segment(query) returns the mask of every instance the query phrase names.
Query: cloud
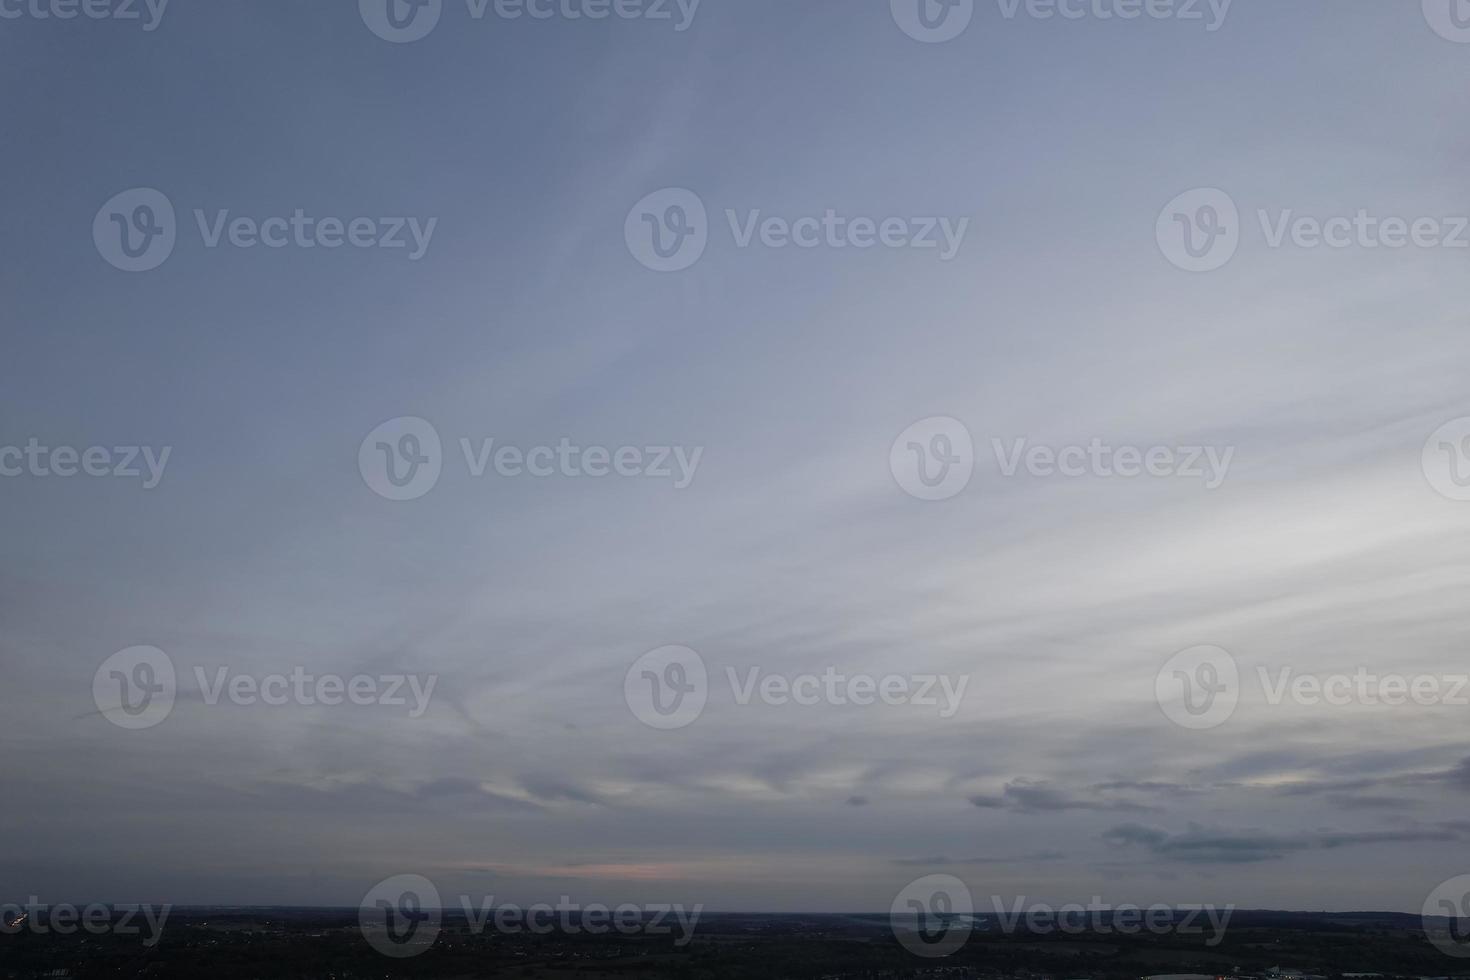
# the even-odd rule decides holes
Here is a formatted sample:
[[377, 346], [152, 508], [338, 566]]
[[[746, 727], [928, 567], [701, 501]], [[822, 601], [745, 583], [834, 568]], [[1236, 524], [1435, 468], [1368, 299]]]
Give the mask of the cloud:
[[1109, 829], [1101, 835], [1103, 840], [1120, 847], [1140, 847], [1162, 858], [1194, 863], [1237, 864], [1280, 860], [1301, 851], [1390, 843], [1415, 843], [1460, 840], [1460, 835], [1450, 829], [1352, 832], [1315, 832], [1286, 836], [1251, 830], [1231, 832], [1191, 825], [1187, 832], [1176, 834], [1154, 827], [1137, 824], [1124, 824]]
[[973, 806], [984, 809], [1007, 809], [1030, 813], [1077, 811], [1114, 811], [1139, 812], [1159, 809], [1131, 801], [1112, 799], [1091, 799], [1079, 797], [1050, 782], [1025, 779], [1016, 779], [1006, 784], [1001, 795], [972, 795], [968, 799]]
[[891, 863], [905, 867], [933, 867], [975, 865], [1029, 864], [1059, 861], [1068, 857], [1064, 852], [1052, 850], [1044, 850], [1008, 857], [977, 857], [952, 859], [944, 856], [896, 859]]

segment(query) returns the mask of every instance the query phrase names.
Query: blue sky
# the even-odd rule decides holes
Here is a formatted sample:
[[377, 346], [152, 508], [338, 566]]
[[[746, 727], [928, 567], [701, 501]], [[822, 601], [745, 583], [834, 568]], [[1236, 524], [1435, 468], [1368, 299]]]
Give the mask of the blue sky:
[[[0, 619], [3, 877], [19, 893], [68, 900], [353, 904], [380, 877], [405, 871], [510, 900], [685, 901], [731, 910], [881, 909], [917, 874], [947, 869], [987, 895], [1416, 910], [1465, 844], [1465, 750], [1456, 706], [1268, 705], [1250, 683], [1226, 725], [1181, 730], [1155, 704], [1155, 674], [1175, 651], [1213, 643], [1255, 672], [1463, 674], [1466, 503], [1437, 493], [1420, 460], [1427, 438], [1466, 410], [1465, 252], [1455, 247], [1272, 247], [1260, 216], [1435, 218], [1448, 237], [1466, 213], [1461, 117], [1470, 46], [1440, 35], [1417, 2], [1235, 2], [1216, 31], [1200, 21], [1039, 18], [980, 1], [964, 34], [939, 44], [907, 37], [885, 0], [703, 0], [691, 21], [474, 18], [463, 0], [446, 0], [433, 32], [407, 44], [377, 37], [353, 4], [172, 2], [153, 31], [126, 20], [0, 18], [7, 229], [0, 234], [1, 446], [171, 447], [163, 479], [0, 477]], [[435, 699], [420, 719], [382, 708], [205, 704], [192, 668], [260, 676], [301, 666], [316, 672], [437, 675]], [[726, 670], [819, 674], [967, 676], [965, 704], [950, 719], [910, 706], [738, 705], [723, 687]], [[991, 441], [1234, 449], [1224, 482], [1003, 474]], [[472, 475], [458, 443], [702, 449], [694, 480]], [[969, 221], [959, 249], [740, 246], [730, 220], [824, 216]], [[195, 219], [291, 217], [436, 221], [426, 249], [209, 246]], [[624, 674], [645, 653], [676, 643], [699, 652], [716, 688], [698, 721], [674, 732], [649, 729], [625, 703]], [[139, 644], [163, 649], [179, 667], [179, 701], [162, 725], [126, 732], [99, 715], [90, 682], [106, 657]], [[958, 419], [974, 439], [973, 479], [949, 500], [914, 500], [889, 468], [895, 437], [931, 417]], [[1221, 189], [1239, 210], [1239, 246], [1227, 265], [1202, 274], [1177, 269], [1155, 231], [1166, 204], [1196, 187]], [[384, 500], [357, 466], [364, 437], [403, 416], [425, 419], [442, 439], [442, 476], [418, 500]], [[688, 189], [706, 209], [707, 249], [687, 270], [650, 271], [623, 235], [634, 204], [667, 188]], [[90, 234], [100, 208], [135, 187], [159, 190], [175, 210], [175, 248], [150, 272], [113, 266]]]

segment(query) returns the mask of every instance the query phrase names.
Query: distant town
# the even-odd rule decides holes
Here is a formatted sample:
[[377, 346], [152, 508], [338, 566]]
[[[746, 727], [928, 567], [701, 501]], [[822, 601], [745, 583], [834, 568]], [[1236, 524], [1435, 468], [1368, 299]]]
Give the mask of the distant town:
[[106, 929], [37, 932], [34, 916], [7, 918], [0, 940], [0, 979], [118, 977], [183, 978], [306, 978], [340, 980], [399, 978], [505, 978], [553, 980], [720, 980], [749, 977], [764, 980], [893, 980], [922, 977], [955, 980], [1470, 980], [1470, 962], [1447, 955], [1426, 931], [1437, 928], [1415, 915], [1391, 913], [1303, 913], [1236, 910], [1225, 935], [1036, 932], [1028, 928], [1002, 932], [978, 917], [969, 921], [964, 942], [941, 955], [922, 956], [903, 941], [904, 930], [887, 915], [705, 915], [693, 940], [682, 945], [668, 935], [636, 931], [612, 934], [559, 929], [542, 934], [488, 931], [447, 910], [431, 941], [391, 957], [367, 940], [355, 909], [263, 908], [176, 908], [152, 946], [146, 933], [124, 934]]

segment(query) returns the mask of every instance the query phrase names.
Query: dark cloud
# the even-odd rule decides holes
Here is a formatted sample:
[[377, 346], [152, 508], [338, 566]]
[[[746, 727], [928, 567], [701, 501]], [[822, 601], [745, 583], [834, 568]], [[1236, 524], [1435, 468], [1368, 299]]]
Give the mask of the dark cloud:
[[1406, 809], [1421, 806], [1420, 801], [1398, 796], [1334, 794], [1327, 797], [1334, 806], [1344, 809]]
[[1135, 824], [1123, 824], [1104, 831], [1102, 838], [1115, 846], [1143, 848], [1162, 858], [1195, 863], [1236, 864], [1280, 860], [1294, 853], [1314, 849], [1336, 849], [1345, 847], [1391, 843], [1445, 842], [1460, 839], [1461, 835], [1450, 829], [1426, 829], [1356, 832], [1318, 832], [1289, 836], [1276, 835], [1256, 830], [1229, 832], [1193, 825], [1184, 833], [1175, 834], [1158, 828]]
[[548, 802], [569, 802], [600, 805], [603, 801], [590, 791], [567, 781], [533, 775], [523, 775], [520, 780], [521, 787], [535, 798]]
[[1001, 796], [977, 795], [969, 797], [969, 802], [975, 807], [989, 809], [1008, 809], [1032, 813], [1074, 811], [1109, 811], [1142, 812], [1158, 808], [1124, 800], [1080, 797], [1050, 782], [1018, 779], [1006, 784]]
[[1161, 857], [1189, 862], [1208, 863], [1251, 863], [1279, 859], [1294, 851], [1305, 849], [1309, 844], [1257, 832], [1235, 834], [1211, 831], [1195, 827], [1182, 834], [1172, 834], [1160, 829], [1136, 824], [1126, 824], [1106, 830], [1102, 836], [1105, 841], [1122, 846], [1141, 846]]
[[953, 859], [941, 856], [936, 857], [895, 859], [892, 864], [905, 867], [935, 867], [950, 866], [1014, 864], [1018, 863], [1031, 864], [1064, 860], [1068, 856], [1062, 851], [1046, 850], [1017, 855], [1010, 857], [977, 857]]

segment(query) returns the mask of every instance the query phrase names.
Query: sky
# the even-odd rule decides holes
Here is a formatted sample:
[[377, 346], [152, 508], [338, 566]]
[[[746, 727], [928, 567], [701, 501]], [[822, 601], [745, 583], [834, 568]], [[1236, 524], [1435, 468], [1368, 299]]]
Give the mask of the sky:
[[[1119, 17], [1128, 0], [1048, 7], [988, 0], [918, 11], [918, 0], [707, 0], [590, 19], [586, 0], [536, 10], [452, 0], [389, 20], [383, 2], [136, 5], [139, 18], [54, 18], [43, 0], [0, 0], [6, 222], [0, 234], [0, 781], [0, 891], [58, 901], [352, 905], [387, 875], [424, 874], [444, 893], [533, 901], [700, 903], [715, 911], [883, 911], [914, 878], [951, 873], [979, 896], [1411, 911], [1465, 864], [1470, 753], [1465, 735], [1470, 446], [1463, 104], [1470, 36], [1436, 0], [1151, 5], [1161, 16]], [[250, 697], [251, 684], [292, 672], [379, 684], [372, 704]], [[784, 698], [803, 676], [902, 680], [908, 699]], [[134, 681], [168, 687], [150, 716], [105, 700]], [[1289, 685], [1368, 674], [1339, 704]], [[1422, 682], [1426, 703], [1386, 703], [1384, 675]], [[1181, 710], [1188, 681], [1217, 691], [1222, 709]], [[173, 675], [138, 673], [140, 646], [162, 652]]]

